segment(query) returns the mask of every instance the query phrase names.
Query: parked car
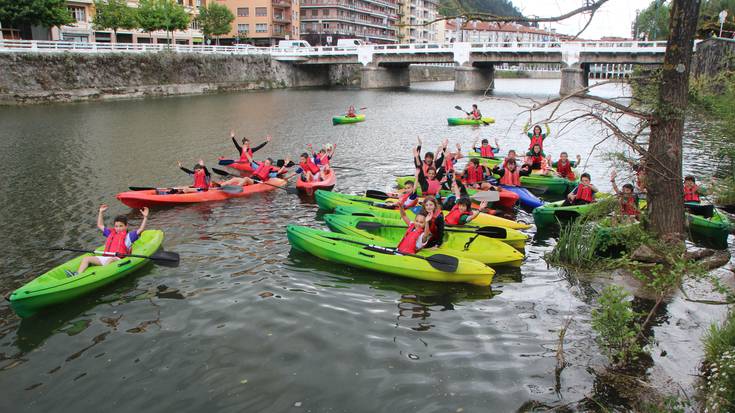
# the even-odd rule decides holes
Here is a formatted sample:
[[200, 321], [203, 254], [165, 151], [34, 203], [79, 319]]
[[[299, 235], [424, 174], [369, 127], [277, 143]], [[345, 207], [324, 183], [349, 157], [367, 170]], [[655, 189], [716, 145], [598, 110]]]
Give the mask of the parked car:
[[281, 40], [278, 44], [278, 48], [310, 48], [311, 46], [307, 41], [303, 40]]

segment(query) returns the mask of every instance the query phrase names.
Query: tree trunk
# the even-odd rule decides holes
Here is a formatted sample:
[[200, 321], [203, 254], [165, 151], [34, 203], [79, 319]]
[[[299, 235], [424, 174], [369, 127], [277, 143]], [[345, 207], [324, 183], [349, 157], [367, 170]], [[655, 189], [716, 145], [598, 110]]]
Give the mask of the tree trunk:
[[645, 163], [651, 229], [658, 237], [665, 240], [682, 239], [684, 231], [684, 216], [682, 170], [682, 140], [684, 116], [688, 100], [688, 86], [694, 36], [696, 31], [700, 0], [673, 0], [671, 8], [670, 33], [661, 74], [658, 102], [654, 112], [655, 119], [652, 123], [648, 154]]

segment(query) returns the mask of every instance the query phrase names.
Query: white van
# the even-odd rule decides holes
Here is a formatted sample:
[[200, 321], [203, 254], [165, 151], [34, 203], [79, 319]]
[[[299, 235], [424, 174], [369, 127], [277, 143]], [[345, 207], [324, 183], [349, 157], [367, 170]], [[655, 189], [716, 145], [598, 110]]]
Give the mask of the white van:
[[303, 40], [281, 40], [278, 44], [278, 48], [310, 48], [311, 46], [307, 41]]
[[338, 39], [337, 42], [337, 47], [348, 47], [363, 46], [367, 44], [363, 41], [364, 40], [359, 39]]

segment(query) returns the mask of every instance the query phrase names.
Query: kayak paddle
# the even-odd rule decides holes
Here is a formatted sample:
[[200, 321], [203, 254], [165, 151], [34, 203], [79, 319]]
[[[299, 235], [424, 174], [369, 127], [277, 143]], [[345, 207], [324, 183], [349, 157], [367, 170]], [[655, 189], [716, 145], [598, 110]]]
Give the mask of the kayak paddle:
[[[234, 164], [238, 164], [249, 163], [251, 162], [245, 161], [238, 161], [230, 159], [219, 159], [218, 164], [222, 166], [226, 166]], [[280, 160], [277, 160], [275, 166], [282, 167], [285, 163], [286, 162], [282, 159], [278, 159]], [[289, 163], [286, 167], [290, 167], [294, 165], [293, 161], [289, 161]]]
[[393, 197], [383, 191], [373, 190], [367, 190], [365, 194], [366, 197], [371, 198], [383, 200], [385, 200]]
[[[486, 226], [467, 230], [453, 229], [445, 227], [443, 231], [462, 233], [478, 234], [492, 238], [507, 238], [507, 232], [506, 228], [490, 226]], [[365, 221], [361, 221], [357, 223], [356, 228], [366, 230], [385, 228], [407, 228], [407, 226], [395, 225], [388, 225], [377, 222]]]
[[393, 248], [379, 246], [352, 240], [326, 237], [328, 239], [339, 241], [344, 241], [360, 245], [365, 246], [367, 250], [385, 254], [400, 255], [408, 256], [426, 260], [434, 268], [440, 271], [447, 272], [456, 272], [459, 262], [457, 257], [441, 254], [436, 254], [429, 256], [424, 256], [400, 252]]
[[[180, 258], [179, 254], [175, 252], [165, 251], [161, 250], [161, 251], [156, 252], [149, 256], [133, 254], [124, 255], [122, 254], [116, 254], [114, 255], [120, 258], [131, 257], [149, 259], [161, 265], [170, 266], [174, 267], [179, 265]], [[103, 251], [62, 248], [49, 248], [49, 250], [60, 251], [67, 251], [83, 253], [90, 253], [100, 255], [110, 256], [113, 255], [101, 252]]]
[[[465, 113], [466, 115], [470, 116], [470, 113], [465, 111], [464, 110], [464, 109], [459, 106], [455, 106], [454, 108]], [[482, 118], [478, 119], [485, 125], [489, 125], [489, 123], [482, 120]]]
[[337, 166], [330, 166], [330, 169], [334, 169], [351, 170], [361, 170], [363, 169], [349, 167]]
[[224, 192], [228, 194], [238, 194], [243, 192], [243, 188], [242, 186], [234, 185], [224, 185], [226, 186], [221, 186], [220, 189]]
[[130, 186], [128, 190], [135, 191], [154, 190], [158, 188], [152, 187], [144, 187]]
[[472, 198], [481, 201], [496, 202], [500, 199], [499, 192], [487, 190], [488, 191], [479, 191], [472, 195], [469, 196]]

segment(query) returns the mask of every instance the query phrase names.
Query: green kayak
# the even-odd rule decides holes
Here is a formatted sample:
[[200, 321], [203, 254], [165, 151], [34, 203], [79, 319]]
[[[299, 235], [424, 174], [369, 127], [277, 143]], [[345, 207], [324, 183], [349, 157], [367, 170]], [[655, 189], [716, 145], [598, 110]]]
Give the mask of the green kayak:
[[480, 164], [492, 168], [500, 164], [504, 161], [504, 157], [493, 157], [495, 158], [482, 157], [480, 153], [475, 151], [468, 151], [468, 158], [473, 159], [477, 158], [480, 162]]
[[[535, 208], [532, 212], [534, 218], [534, 222], [537, 228], [540, 229], [554, 225], [559, 221], [563, 222], [573, 220], [589, 212], [595, 204], [588, 204], [563, 206], [564, 200], [546, 203], [542, 206]], [[609, 197], [609, 194], [597, 193], [595, 198], [599, 199]]]
[[453, 118], [447, 118], [448, 124], [449, 126], [468, 125], [479, 125], [490, 124], [495, 122], [494, 118], [490, 117], [484, 117], [479, 120], [463, 118], [455, 117]]
[[688, 213], [686, 214], [690, 235], [693, 241], [702, 242], [717, 249], [726, 249], [728, 244], [727, 242], [728, 236], [731, 230], [731, 224], [728, 218], [720, 211], [715, 208], [713, 211], [712, 217], [708, 218], [701, 216]]
[[[443, 242], [440, 247], [428, 249], [430, 251], [476, 260], [492, 266], [501, 265], [520, 266], [525, 255], [515, 249], [501, 240], [484, 236], [475, 236], [478, 234], [445, 231]], [[332, 231], [369, 238], [373, 243], [388, 246], [394, 246], [398, 244], [406, 232], [407, 225], [401, 220], [387, 218], [365, 217], [337, 214], [329, 214], [324, 216], [325, 221]], [[367, 228], [356, 228], [359, 224], [371, 226]], [[451, 229], [460, 230], [459, 226]]]
[[[436, 268], [426, 259], [410, 256], [396, 254], [379, 248], [372, 248], [363, 244], [378, 245], [369, 239], [358, 236], [323, 231], [301, 226], [289, 225], [287, 229], [287, 237], [293, 248], [308, 253], [325, 260], [363, 269], [375, 271], [403, 277], [429, 281], [468, 283], [481, 286], [490, 286], [495, 272], [492, 268], [478, 261], [464, 258], [449, 257], [457, 262], [456, 271], [448, 272]], [[435, 255], [447, 256], [431, 250], [419, 251], [420, 256], [428, 258]]]
[[[373, 201], [365, 200], [365, 197], [354, 195], [343, 194], [336, 192], [317, 190], [315, 194], [315, 199], [320, 209], [327, 211], [333, 211], [337, 206], [346, 205], [354, 205], [367, 207], [372, 211], [380, 211], [379, 213], [391, 214], [393, 218], [399, 218], [400, 212], [396, 209], [382, 208]], [[513, 221], [500, 217], [484, 213], [480, 213], [472, 222], [473, 225], [482, 226], [497, 226], [516, 229], [526, 229], [530, 225]], [[411, 210], [406, 210], [407, 216], [412, 219], [415, 215]], [[443, 211], [446, 216], [449, 211]]]
[[333, 125], [344, 124], [348, 124], [362, 122], [365, 120], [365, 115], [360, 114], [354, 117], [340, 116], [336, 116], [332, 118]]
[[565, 195], [573, 190], [578, 185], [579, 181], [573, 181], [554, 175], [548, 176], [537, 174], [531, 174], [533, 175], [520, 177], [521, 186], [530, 189], [534, 190], [534, 192], [541, 192], [545, 195]]
[[[15, 291], [10, 295], [9, 300], [14, 311], [21, 317], [28, 317], [45, 307], [70, 301], [123, 277], [141, 267], [150, 260], [142, 258], [129, 257], [116, 261], [104, 266], [91, 266], [83, 273], [70, 278], [66, 276], [65, 270], [76, 271], [83, 257], [93, 254], [84, 254], [54, 268], [31, 281]], [[150, 255], [156, 252], [163, 241], [164, 235], [161, 230], [145, 230], [133, 245], [131, 253], [139, 255]], [[102, 250], [103, 246], [97, 249]]]
[[[336, 206], [334, 213], [339, 215], [352, 216], [359, 218], [365, 218], [370, 221], [374, 219], [386, 220], [394, 221], [399, 225], [405, 228], [405, 224], [395, 212], [390, 210], [383, 210], [357, 205]], [[525, 250], [525, 245], [528, 239], [527, 235], [515, 229], [504, 227], [499, 227], [505, 229], [506, 235], [504, 238], [495, 238], [505, 243], [520, 251]], [[465, 226], [450, 227], [458, 230], [469, 231], [481, 228], [476, 225], [463, 225]], [[471, 236], [474, 234], [468, 234]]]

